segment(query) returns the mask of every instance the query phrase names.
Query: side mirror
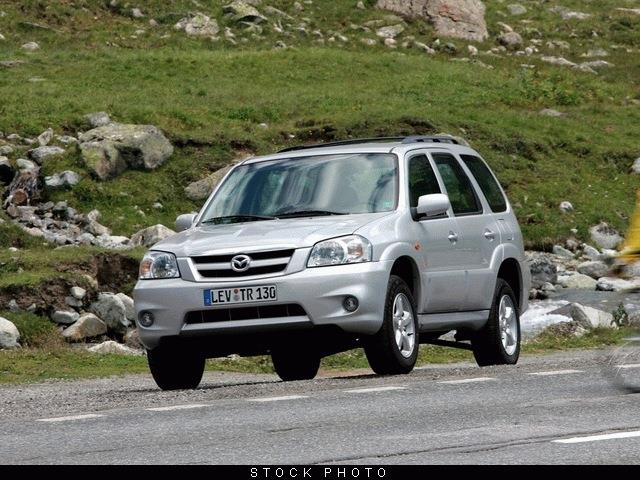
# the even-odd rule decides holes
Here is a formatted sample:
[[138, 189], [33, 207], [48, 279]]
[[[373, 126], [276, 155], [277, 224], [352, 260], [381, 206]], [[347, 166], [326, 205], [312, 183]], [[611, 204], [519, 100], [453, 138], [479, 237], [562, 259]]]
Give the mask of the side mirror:
[[187, 230], [192, 226], [196, 216], [196, 214], [184, 214], [179, 216], [178, 216], [175, 223], [177, 232], [181, 232]]
[[418, 216], [423, 215], [427, 217], [435, 217], [441, 215], [446, 214], [451, 206], [450, 201], [448, 196], [444, 194], [432, 194], [419, 197], [418, 201], [418, 205], [416, 209]]

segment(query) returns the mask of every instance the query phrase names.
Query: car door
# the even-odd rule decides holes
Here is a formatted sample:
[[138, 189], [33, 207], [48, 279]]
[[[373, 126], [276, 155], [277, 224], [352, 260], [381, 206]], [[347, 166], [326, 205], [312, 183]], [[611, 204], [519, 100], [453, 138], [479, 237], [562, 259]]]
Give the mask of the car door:
[[459, 228], [459, 248], [460, 259], [464, 264], [465, 294], [462, 309], [466, 311], [481, 310], [490, 308], [495, 280], [495, 275], [491, 268], [491, 260], [495, 251], [501, 240], [500, 229], [484, 198], [478, 189], [475, 181], [461, 161], [451, 152], [434, 152], [431, 155], [451, 202], [453, 212]]
[[[457, 235], [458, 229], [457, 222], [450, 210], [445, 216], [431, 218], [420, 218], [414, 215], [415, 227], [418, 235], [420, 248], [418, 255], [422, 256], [422, 262], [423, 267], [420, 273], [423, 287], [422, 303], [419, 307], [421, 313], [433, 313], [457, 311], [465, 298], [464, 270], [459, 257]], [[435, 172], [434, 167], [429, 159], [426, 151], [410, 152], [407, 162], [409, 200], [411, 209], [417, 207], [419, 196], [444, 192]]]

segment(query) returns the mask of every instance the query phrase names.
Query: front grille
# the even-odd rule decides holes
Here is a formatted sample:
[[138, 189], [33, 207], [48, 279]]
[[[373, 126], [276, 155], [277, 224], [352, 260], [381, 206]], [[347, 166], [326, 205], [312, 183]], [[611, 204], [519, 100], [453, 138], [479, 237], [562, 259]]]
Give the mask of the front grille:
[[198, 311], [190, 312], [185, 316], [185, 324], [213, 323], [217, 322], [239, 320], [245, 320], [264, 319], [284, 317], [303, 316], [307, 315], [303, 307], [297, 304], [284, 304], [280, 305], [273, 305], [250, 307], [240, 307]]
[[240, 278], [250, 276], [271, 274], [282, 272], [286, 269], [289, 262], [294, 252], [294, 248], [293, 249], [277, 250], [249, 253], [245, 254], [250, 258], [250, 267], [247, 271], [239, 272], [233, 270], [231, 265], [232, 259], [238, 255], [243, 255], [243, 253], [192, 257], [192, 260], [200, 276], [208, 279], [215, 278]]

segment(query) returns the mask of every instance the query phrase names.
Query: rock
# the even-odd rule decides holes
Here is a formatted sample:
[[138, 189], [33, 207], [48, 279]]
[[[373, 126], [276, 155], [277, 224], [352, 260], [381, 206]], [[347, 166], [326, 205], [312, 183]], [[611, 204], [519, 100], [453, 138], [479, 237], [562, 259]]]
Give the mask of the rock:
[[519, 33], [513, 32], [505, 32], [498, 36], [497, 41], [502, 45], [512, 50], [516, 50], [521, 44], [522, 46], [523, 40]]
[[574, 254], [572, 252], [565, 248], [559, 245], [554, 245], [552, 251], [552, 253], [561, 257], [570, 259], [574, 258]]
[[384, 45], [390, 48], [396, 48], [397, 46], [397, 42], [395, 39], [391, 38], [385, 38], [383, 44], [384, 42]]
[[39, 169], [35, 169], [20, 171], [14, 178], [10, 184], [4, 195], [7, 199], [8, 203], [15, 205], [24, 205], [38, 201], [42, 198], [43, 181], [40, 175]]
[[571, 11], [564, 7], [559, 6], [551, 9], [550, 10], [556, 13], [559, 13], [563, 20], [574, 20], [572, 19], [580, 20], [584, 20], [589, 18], [593, 15], [586, 13], [574, 11]]
[[640, 15], [640, 8], [627, 8], [619, 7], [615, 9], [620, 12], [627, 13], [634, 15]]
[[27, 51], [31, 52], [36, 51], [40, 49], [39, 43], [31, 41], [33, 42], [28, 42], [22, 45], [21, 44], [21, 48]]
[[36, 163], [29, 160], [20, 158], [16, 162], [17, 167], [21, 171], [34, 171], [39, 169], [38, 165]]
[[234, 163], [216, 171], [205, 178], [192, 183], [185, 187], [185, 195], [191, 200], [196, 201], [206, 199], [210, 195], [221, 180], [235, 165]]
[[123, 345], [111, 340], [109, 340], [88, 348], [87, 350], [90, 352], [100, 354], [132, 355], [141, 355], [142, 352], [133, 349], [127, 346]]
[[575, 273], [570, 275], [564, 275], [558, 276], [557, 283], [562, 286], [566, 288], [572, 289], [595, 290], [597, 281], [589, 276], [579, 273]]
[[108, 328], [108, 329], [120, 332], [126, 331], [124, 330], [131, 325], [126, 316], [126, 309], [121, 299], [114, 294], [110, 293], [100, 293], [97, 301], [91, 304], [90, 308], [91, 312], [101, 318]]
[[13, 179], [15, 175], [15, 170], [6, 157], [0, 155], [0, 184], [8, 185]]
[[37, 139], [38, 142], [41, 147], [47, 146], [51, 141], [53, 138], [53, 134], [54, 136], [53, 129], [49, 128], [38, 136]]
[[404, 17], [429, 21], [435, 28], [437, 35], [448, 37], [480, 42], [489, 37], [484, 16], [485, 12], [485, 6], [482, 1], [478, 0], [378, 0], [376, 4], [377, 8], [391, 11]]
[[573, 204], [567, 201], [564, 201], [560, 203], [559, 208], [562, 212], [566, 213], [570, 212], [574, 210]]
[[108, 113], [102, 111], [100, 112], [95, 112], [84, 115], [84, 119], [92, 128], [96, 128], [108, 125], [112, 123], [112, 122]]
[[139, 337], [139, 333], [137, 329], [131, 329], [124, 335], [123, 339], [125, 345], [131, 348], [138, 350], [142, 350], [145, 348], [141, 342]]
[[507, 10], [508, 9], [510, 14], [515, 16], [520, 15], [527, 13], [527, 9], [522, 5], [518, 4], [511, 4], [507, 6]]
[[357, 8], [361, 10], [365, 10], [366, 8], [366, 7], [363, 1], [361, 0], [357, 2], [356, 7]]
[[91, 241], [92, 244], [103, 248], [114, 249], [124, 249], [129, 248], [129, 238], [122, 236], [101, 235], [94, 237]]
[[141, 230], [133, 235], [130, 240], [130, 245], [134, 247], [141, 246], [150, 247], [162, 240], [176, 233], [174, 231], [160, 224], [154, 226]]
[[570, 304], [570, 315], [573, 320], [584, 328], [588, 330], [596, 328], [614, 328], [613, 319], [613, 315], [610, 313], [576, 303]]
[[583, 57], [589, 58], [598, 57], [604, 57], [609, 56], [609, 53], [605, 50], [601, 48], [597, 48], [595, 49], [589, 50], [581, 55]]
[[202, 13], [198, 12], [191, 16], [183, 18], [173, 26], [175, 29], [184, 31], [188, 36], [203, 37], [209, 37], [211, 38], [216, 37], [220, 30], [217, 21]]
[[582, 337], [589, 331], [577, 322], [573, 321], [568, 322], [563, 322], [557, 323], [550, 325], [543, 330], [541, 334], [547, 335], [551, 335], [559, 337], [566, 337], [570, 336], [577, 337]]
[[14, 148], [12, 146], [8, 145], [2, 145], [4, 146], [0, 146], [0, 155], [4, 156], [12, 154], [14, 152]]
[[131, 13], [131, 15], [132, 17], [137, 19], [144, 18], [145, 16], [139, 8], [132, 8]]
[[87, 313], [80, 316], [76, 322], [62, 332], [62, 336], [68, 341], [73, 342], [78, 342], [103, 335], [107, 333], [107, 326], [102, 320], [92, 313]]
[[360, 41], [365, 45], [370, 46], [374, 46], [378, 44], [378, 43], [375, 39], [369, 38], [361, 38]]
[[540, 255], [531, 259], [530, 262], [530, 269], [532, 278], [531, 281], [533, 288], [540, 288], [544, 283], [548, 282], [553, 284], [557, 283], [558, 278], [557, 275], [557, 268], [555, 264], [545, 256]]
[[591, 278], [598, 279], [604, 277], [608, 274], [610, 270], [608, 266], [604, 262], [598, 261], [588, 261], [582, 263], [578, 265], [577, 270], [579, 273], [590, 276]]
[[101, 180], [116, 177], [128, 168], [152, 170], [163, 164], [173, 154], [173, 147], [160, 130], [154, 126], [148, 125], [132, 125], [112, 123], [108, 125], [93, 129], [79, 136], [81, 153], [85, 164], [94, 175]]
[[19, 347], [20, 334], [16, 326], [10, 321], [0, 316], [0, 349], [11, 349]]
[[394, 39], [404, 31], [405, 27], [401, 24], [397, 24], [395, 25], [382, 27], [376, 31], [376, 36], [386, 39]]
[[68, 135], [56, 135], [55, 137], [57, 141], [65, 145], [69, 145], [78, 143], [77, 139], [75, 137]]
[[600, 252], [598, 250], [591, 246], [586, 244], [583, 244], [583, 252], [582, 252], [584, 256], [592, 260], [599, 260], [601, 256]]
[[477, 47], [476, 47], [472, 45], [467, 45], [467, 48], [469, 55], [473, 56], [477, 56], [479, 52]]
[[613, 277], [603, 277], [598, 279], [596, 289], [602, 291], [611, 291], [616, 292], [621, 291], [628, 290], [640, 287], [640, 280], [631, 281], [619, 278]]
[[42, 164], [44, 160], [48, 159], [48, 158], [61, 155], [65, 153], [65, 151], [63, 148], [55, 146], [41, 146], [28, 151], [28, 157], [33, 160], [37, 162], [38, 164]]
[[76, 173], [72, 171], [64, 171], [64, 172], [53, 175], [45, 178], [45, 185], [50, 188], [65, 188], [74, 186], [78, 184], [80, 180], [80, 176]]
[[602, 60], [595, 60], [597, 61], [584, 62], [579, 64], [578, 66], [579, 68], [589, 70], [589, 69], [608, 68], [612, 67], [614, 65], [609, 62]]
[[640, 157], [634, 161], [634, 162], [631, 168], [633, 174], [640, 174]]
[[86, 294], [87, 293], [85, 289], [77, 286], [75, 286], [70, 289], [71, 296], [76, 299], [78, 300], [82, 300], [85, 298]]
[[589, 231], [592, 240], [598, 247], [606, 249], [615, 249], [623, 240], [619, 233], [605, 222], [602, 222], [590, 228]]
[[66, 296], [65, 299], [65, 304], [71, 307], [81, 309], [84, 305], [84, 304], [82, 300], [77, 299], [72, 296]]
[[256, 8], [247, 1], [235, 0], [230, 4], [223, 7], [223, 14], [235, 22], [245, 22], [257, 24], [258, 23], [264, 22], [268, 19], [262, 15]]
[[126, 318], [132, 323], [130, 324], [135, 324], [136, 316], [134, 301], [132, 298], [123, 293], [118, 293], [116, 296], [120, 299], [125, 307], [125, 312]]
[[61, 311], [59, 310], [54, 312], [51, 316], [51, 318], [55, 323], [65, 325], [70, 325], [74, 323], [78, 320], [80, 316], [77, 312], [73, 311]]
[[9, 311], [14, 313], [17, 312], [21, 311], [21, 309], [15, 299], [13, 299], [9, 301], [8, 306]]
[[554, 65], [574, 67], [577, 65], [575, 63], [568, 60], [563, 57], [549, 56], [542, 56], [541, 59], [544, 62], [549, 63]]

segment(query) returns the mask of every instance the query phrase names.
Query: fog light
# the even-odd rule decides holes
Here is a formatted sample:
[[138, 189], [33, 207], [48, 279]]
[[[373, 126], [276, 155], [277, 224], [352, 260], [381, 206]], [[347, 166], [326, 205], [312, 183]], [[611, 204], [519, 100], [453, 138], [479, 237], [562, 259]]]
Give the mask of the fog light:
[[353, 296], [348, 296], [344, 299], [343, 304], [343, 306], [345, 310], [349, 312], [353, 312], [357, 310], [359, 305], [359, 302], [357, 298]]
[[139, 324], [144, 327], [150, 327], [154, 322], [154, 315], [150, 312], [141, 312], [139, 316]]

